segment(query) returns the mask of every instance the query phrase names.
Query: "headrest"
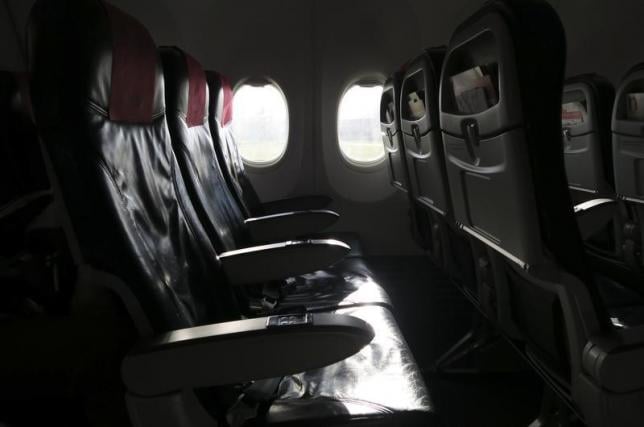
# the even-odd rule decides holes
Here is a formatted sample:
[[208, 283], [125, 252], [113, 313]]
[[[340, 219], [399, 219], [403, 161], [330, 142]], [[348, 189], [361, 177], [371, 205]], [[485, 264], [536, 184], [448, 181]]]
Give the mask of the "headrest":
[[157, 57], [153, 40], [146, 29], [130, 16], [111, 5], [106, 4], [112, 32], [112, 51], [111, 88], [108, 108], [110, 119], [115, 121], [134, 122], [148, 122], [152, 120], [153, 114], [155, 75], [157, 64]]
[[231, 84], [227, 77], [215, 71], [207, 71], [207, 78], [210, 91], [211, 118], [213, 118], [223, 127], [230, 125], [232, 123], [233, 113], [233, 93]]
[[188, 127], [201, 126], [206, 124], [208, 108], [208, 87], [205, 73], [200, 63], [190, 55], [176, 47], [161, 47], [160, 51], [163, 67], [166, 89], [167, 108], [178, 113], [185, 120]]
[[411, 64], [413, 60], [408, 60], [401, 65], [400, 65], [398, 69], [394, 74], [394, 75], [398, 75], [401, 76], [405, 74]]
[[35, 4], [30, 15], [28, 41], [32, 76], [32, 89], [39, 122], [57, 122], [61, 112], [70, 110], [59, 107], [64, 103], [72, 108], [91, 109], [95, 113], [106, 116], [110, 121], [134, 124], [150, 123], [164, 111], [163, 82], [155, 44], [147, 30], [133, 18], [115, 7], [100, 0], [67, 0], [55, 1], [39, 0]]

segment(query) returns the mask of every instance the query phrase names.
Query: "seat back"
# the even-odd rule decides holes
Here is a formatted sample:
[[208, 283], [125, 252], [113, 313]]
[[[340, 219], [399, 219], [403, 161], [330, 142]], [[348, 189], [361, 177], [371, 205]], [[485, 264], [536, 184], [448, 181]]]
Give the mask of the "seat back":
[[560, 390], [570, 388], [572, 376], [580, 373], [581, 354], [589, 336], [598, 332], [607, 319], [586, 267], [582, 242], [575, 222], [565, 173], [561, 143], [561, 103], [565, 57], [565, 35], [557, 14], [546, 2], [529, 0], [491, 1], [457, 28], [451, 39], [442, 72], [440, 101], [441, 119], [449, 180], [456, 220], [473, 236], [501, 255], [503, 262], [495, 271], [495, 286], [506, 286], [498, 303], [505, 305], [509, 320], [525, 342], [528, 353]]
[[642, 125], [644, 121], [644, 63], [640, 63], [632, 68], [621, 81], [616, 94], [612, 118], [612, 147], [615, 190], [618, 196], [625, 201], [627, 212], [623, 232], [623, 242], [622, 251], [627, 262], [636, 271], [641, 275], [644, 268], [644, 254], [642, 250], [644, 239], [644, 135]]
[[400, 92], [402, 73], [397, 71], [393, 76], [387, 79], [383, 86], [383, 93], [381, 99], [380, 115], [381, 129], [385, 151], [385, 156], [390, 176], [390, 182], [392, 186], [404, 192], [408, 192], [408, 182], [407, 169], [405, 163], [405, 157], [400, 126]]
[[128, 308], [138, 304], [154, 331], [164, 331], [239, 317], [233, 294], [226, 285], [215, 253], [190, 203], [172, 149], [166, 121], [163, 75], [156, 47], [148, 32], [134, 19], [101, 0], [66, 0], [54, 2], [42, 0], [33, 5], [28, 38], [32, 74], [31, 91], [36, 121], [45, 150], [71, 223], [70, 238], [76, 241], [86, 264], [125, 284], [120, 295]]
[[518, 47], [514, 46], [514, 38], [503, 12], [480, 14], [457, 29], [450, 43], [442, 73], [440, 103], [442, 128], [449, 182], [456, 220], [469, 232], [495, 246], [509, 257], [526, 266], [541, 263], [543, 253], [537, 211], [538, 196], [548, 192], [534, 193], [533, 188], [542, 186], [543, 182], [535, 182], [528, 155], [527, 136], [525, 130], [531, 119], [519, 93]]
[[25, 236], [26, 231], [51, 203], [50, 187], [41, 155], [36, 129], [32, 119], [27, 74], [0, 71], [0, 255], [14, 255], [25, 249], [25, 245], [34, 240]]
[[208, 117], [216, 154], [230, 188], [237, 199], [240, 206], [248, 217], [254, 217], [263, 215], [264, 211], [259, 197], [246, 173], [243, 160], [235, 140], [232, 127], [233, 111], [233, 92], [229, 81], [226, 77], [215, 71], [207, 71], [206, 75], [210, 91], [209, 112]]
[[409, 189], [415, 202], [442, 215], [446, 215], [451, 212], [445, 167], [442, 138], [440, 130], [438, 108], [438, 97], [440, 73], [445, 52], [444, 48], [428, 49], [408, 65], [402, 79], [400, 102], [400, 115], [402, 136], [407, 167], [409, 174]]
[[439, 121], [439, 111], [438, 104], [440, 73], [445, 53], [445, 47], [428, 49], [407, 64], [402, 78], [400, 104], [401, 131], [409, 179], [409, 189], [413, 206], [421, 233], [425, 234], [431, 255], [436, 263], [443, 266], [454, 282], [458, 283], [470, 294], [476, 294], [471, 249], [469, 239], [455, 232], [446, 170], [442, 137]]
[[30, 194], [49, 190], [49, 185], [41, 155], [36, 132], [31, 115], [30, 101], [24, 98], [28, 95], [28, 86], [27, 75], [0, 70], [0, 206]]
[[610, 133], [610, 120], [615, 91], [611, 83], [603, 77], [595, 74], [586, 74], [573, 77], [568, 79], [564, 88], [562, 111], [562, 118], [564, 157], [569, 186], [573, 197], [573, 202], [578, 203], [602, 196], [609, 196], [614, 193], [613, 184], [613, 172]]
[[644, 139], [642, 132], [642, 123], [644, 119], [644, 64], [639, 64], [631, 69], [621, 82], [617, 91], [613, 112], [612, 123], [612, 138], [615, 184], [615, 190], [621, 197], [634, 203], [644, 203]]
[[218, 161], [208, 119], [209, 91], [205, 73], [200, 64], [190, 55], [175, 47], [160, 48], [164, 76], [168, 126], [172, 140], [172, 145], [190, 197], [202, 223], [218, 253], [236, 249], [244, 244], [247, 239], [243, 214], [224, 177], [225, 162]]

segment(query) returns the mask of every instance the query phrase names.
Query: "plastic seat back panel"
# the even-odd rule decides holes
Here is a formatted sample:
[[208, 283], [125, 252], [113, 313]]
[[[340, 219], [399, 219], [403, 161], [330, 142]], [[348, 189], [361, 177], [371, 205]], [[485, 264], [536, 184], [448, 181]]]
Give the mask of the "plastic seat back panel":
[[400, 74], [397, 73], [385, 82], [381, 99], [381, 107], [380, 112], [381, 128], [387, 165], [390, 175], [390, 184], [399, 190], [408, 192], [407, 172], [406, 168], [400, 128], [399, 113], [400, 81]]
[[414, 200], [422, 205], [435, 211], [442, 215], [446, 215], [451, 210], [445, 170], [443, 147], [439, 124], [438, 106], [439, 76], [444, 54], [444, 48], [437, 48], [425, 52], [411, 63], [407, 68], [402, 82], [400, 104], [401, 118], [401, 129], [409, 175], [410, 190]]

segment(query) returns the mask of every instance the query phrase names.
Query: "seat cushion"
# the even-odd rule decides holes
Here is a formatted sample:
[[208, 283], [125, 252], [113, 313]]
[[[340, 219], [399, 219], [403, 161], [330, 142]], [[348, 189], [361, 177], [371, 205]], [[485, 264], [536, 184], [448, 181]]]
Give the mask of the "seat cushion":
[[279, 386], [278, 397], [271, 405], [266, 415], [267, 425], [340, 426], [357, 422], [361, 425], [409, 425], [428, 426], [437, 425], [437, 415], [432, 401], [417, 365], [391, 313], [387, 308], [375, 306], [363, 306], [336, 310], [336, 313], [351, 315], [364, 320], [372, 326], [376, 333], [374, 340], [358, 353], [342, 361], [323, 368], [285, 377]]
[[326, 269], [303, 275], [290, 279], [287, 293], [280, 300], [279, 307], [284, 309], [297, 306], [304, 306], [311, 311], [316, 311], [340, 307], [346, 307], [360, 305], [377, 305], [391, 307], [391, 301], [386, 291], [362, 259], [355, 257], [350, 257], [343, 260]]

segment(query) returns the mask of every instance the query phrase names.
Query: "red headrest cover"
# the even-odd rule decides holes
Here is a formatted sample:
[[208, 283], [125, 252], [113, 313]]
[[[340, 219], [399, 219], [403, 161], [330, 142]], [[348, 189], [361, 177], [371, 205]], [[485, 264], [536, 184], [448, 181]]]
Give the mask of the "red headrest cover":
[[233, 95], [232, 88], [230, 82], [227, 77], [220, 74], [221, 84], [221, 88], [223, 99], [223, 105], [221, 117], [221, 121], [222, 127], [232, 122], [233, 114]]
[[188, 95], [188, 107], [186, 116], [187, 125], [190, 127], [204, 124], [204, 118], [206, 114], [206, 89], [207, 87], [206, 76], [201, 64], [188, 54], [184, 52], [187, 67], [189, 84]]
[[109, 102], [109, 116], [111, 120], [124, 122], [145, 123], [152, 121], [158, 58], [155, 45], [148, 31], [133, 18], [113, 6], [106, 4], [112, 31], [112, 55], [111, 88]]

